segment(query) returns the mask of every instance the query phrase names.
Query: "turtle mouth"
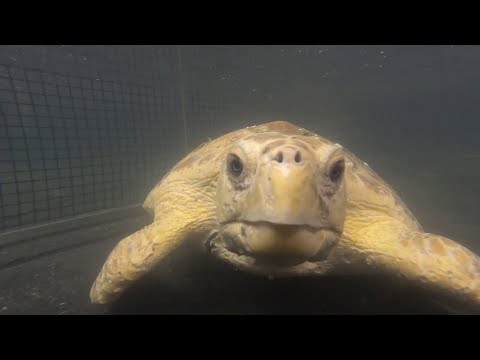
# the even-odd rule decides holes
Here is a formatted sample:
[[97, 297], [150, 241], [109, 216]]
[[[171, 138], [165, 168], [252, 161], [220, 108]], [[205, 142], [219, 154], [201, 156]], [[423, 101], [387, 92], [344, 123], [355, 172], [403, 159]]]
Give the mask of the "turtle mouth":
[[317, 228], [307, 225], [295, 225], [277, 224], [265, 222], [248, 222], [242, 221], [222, 224], [219, 231], [212, 232], [206, 243], [207, 252], [237, 267], [247, 271], [274, 277], [297, 275], [313, 273], [328, 260], [329, 254], [338, 242], [341, 232], [327, 227]]

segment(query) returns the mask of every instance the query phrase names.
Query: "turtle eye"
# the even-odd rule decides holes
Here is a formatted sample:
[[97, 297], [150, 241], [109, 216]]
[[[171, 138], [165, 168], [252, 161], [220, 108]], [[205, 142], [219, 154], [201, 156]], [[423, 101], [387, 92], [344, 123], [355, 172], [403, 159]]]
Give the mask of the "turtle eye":
[[329, 173], [329, 177], [332, 182], [338, 182], [339, 180], [342, 176], [344, 172], [345, 166], [344, 160], [337, 160], [331, 167]]
[[241, 175], [243, 171], [243, 164], [239, 157], [238, 156], [234, 154], [230, 154], [228, 160], [228, 167], [230, 172], [233, 176], [237, 177]]

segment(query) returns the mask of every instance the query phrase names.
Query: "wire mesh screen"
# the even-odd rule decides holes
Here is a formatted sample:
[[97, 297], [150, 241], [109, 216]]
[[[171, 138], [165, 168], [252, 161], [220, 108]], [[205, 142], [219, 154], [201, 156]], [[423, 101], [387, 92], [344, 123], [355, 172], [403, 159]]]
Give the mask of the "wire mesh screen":
[[[0, 231], [19, 226], [58, 219], [87, 212], [142, 202], [149, 191], [159, 178], [187, 152], [201, 143], [229, 131], [273, 119], [294, 119], [298, 125], [316, 124], [321, 119], [322, 133], [326, 136], [335, 133], [330, 130], [351, 127], [349, 109], [343, 100], [354, 78], [345, 74], [358, 74], [355, 66], [342, 63], [339, 59], [349, 58], [361, 50], [353, 48], [333, 48], [326, 51], [322, 46], [296, 47], [270, 46], [215, 46], [211, 45], [183, 46], [60, 46], [0, 46]], [[358, 106], [356, 95], [349, 106]], [[361, 77], [362, 91], [366, 88]]]
[[81, 76], [4, 63], [0, 68], [0, 231], [17, 226], [58, 219], [95, 210], [122, 206], [142, 201], [150, 188], [175, 160], [175, 156], [183, 150], [184, 136], [182, 124], [178, 120], [177, 88], [175, 83], [165, 84], [106, 79], [97, 76]]

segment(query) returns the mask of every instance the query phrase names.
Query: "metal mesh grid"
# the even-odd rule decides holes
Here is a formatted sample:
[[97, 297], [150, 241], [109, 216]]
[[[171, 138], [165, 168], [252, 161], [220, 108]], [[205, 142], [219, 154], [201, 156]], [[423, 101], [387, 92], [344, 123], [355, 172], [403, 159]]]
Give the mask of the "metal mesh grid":
[[[142, 202], [153, 185], [184, 153], [210, 138], [214, 138], [234, 128], [255, 124], [257, 118], [276, 118], [282, 108], [302, 109], [303, 102], [295, 106], [280, 100], [283, 89], [299, 88], [284, 75], [294, 59], [280, 47], [178, 46], [62, 46], [0, 46], [0, 232], [14, 227], [58, 219], [87, 212]], [[296, 67], [295, 78], [305, 66], [303, 63]], [[281, 109], [273, 113], [269, 109]]]
[[182, 140], [182, 128], [177, 120], [177, 95], [174, 86], [168, 89], [128, 82], [103, 80], [98, 78], [75, 76], [22, 67], [0, 65], [0, 230], [27, 224], [46, 221], [105, 208], [116, 207], [142, 201], [150, 187], [171, 164], [169, 156]]

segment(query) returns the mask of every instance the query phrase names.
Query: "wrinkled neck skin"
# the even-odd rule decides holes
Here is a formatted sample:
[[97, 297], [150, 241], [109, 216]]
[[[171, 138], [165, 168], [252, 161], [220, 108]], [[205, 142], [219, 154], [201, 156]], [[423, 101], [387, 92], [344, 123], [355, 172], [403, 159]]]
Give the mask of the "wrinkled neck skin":
[[[371, 266], [374, 258], [381, 253], [386, 254], [392, 251], [392, 246], [400, 241], [395, 239], [403, 234], [409, 234], [413, 232], [423, 232], [422, 227], [393, 189], [387, 184], [365, 163], [357, 159], [353, 154], [348, 154], [346, 165], [345, 180], [348, 191], [346, 197], [346, 209], [344, 225], [341, 240], [332, 255], [331, 260], [336, 263], [336, 273], [374, 273], [379, 271]], [[409, 257], [408, 253], [404, 252], [404, 256]]]

